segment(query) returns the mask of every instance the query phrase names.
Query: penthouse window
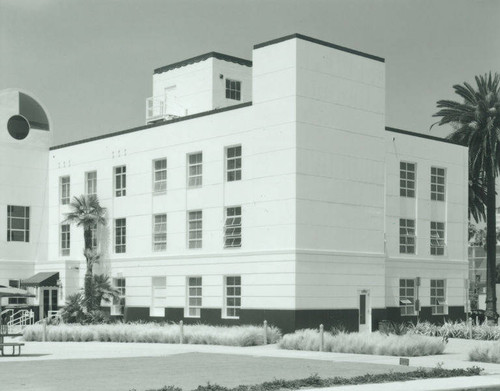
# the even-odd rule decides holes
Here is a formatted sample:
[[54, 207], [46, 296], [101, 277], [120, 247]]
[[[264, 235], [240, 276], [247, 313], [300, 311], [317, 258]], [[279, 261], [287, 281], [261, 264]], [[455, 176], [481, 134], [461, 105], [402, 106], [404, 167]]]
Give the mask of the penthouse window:
[[202, 175], [203, 169], [202, 162], [203, 158], [201, 152], [197, 153], [191, 154], [188, 155], [188, 184], [187, 182], [188, 187], [198, 187], [202, 185]]
[[242, 223], [241, 207], [230, 207], [226, 208], [226, 218], [224, 230], [224, 247], [227, 248], [237, 247], [241, 247], [242, 240], [241, 221]]
[[445, 201], [445, 168], [431, 167], [431, 200], [441, 201]]
[[7, 242], [29, 242], [30, 220], [30, 207], [21, 206], [17, 206], [7, 205]]
[[202, 248], [202, 211], [189, 211], [188, 214], [188, 248], [191, 249]]
[[153, 224], [153, 251], [157, 252], [166, 250], [167, 242], [167, 218], [166, 214], [158, 214], [153, 216], [154, 219]]
[[202, 277], [188, 277], [188, 297], [187, 310], [186, 317], [200, 317], [201, 313], [202, 299]]
[[226, 178], [228, 182], [241, 180], [242, 174], [242, 146], [236, 146], [234, 147], [228, 147], [226, 150]]
[[86, 172], [85, 175], [85, 191], [87, 195], [96, 195], [97, 193], [97, 173], [96, 171], [92, 171], [90, 172]]
[[399, 235], [400, 239], [400, 253], [405, 254], [415, 254], [415, 245], [416, 241], [415, 228], [415, 220], [411, 219], [400, 219], [400, 231]]
[[63, 205], [69, 204], [70, 200], [70, 177], [68, 176], [62, 176], [64, 177], [60, 177], [60, 203]]
[[62, 224], [61, 227], [61, 231], [60, 252], [62, 256], [66, 256], [70, 255], [70, 225], [68, 224]]
[[120, 219], [115, 219], [115, 253], [125, 253], [126, 251], [126, 218], [118, 218]]
[[445, 245], [445, 222], [430, 222], [430, 251], [431, 255], [444, 255]]
[[167, 181], [167, 159], [159, 159], [154, 161], [153, 162], [153, 192], [158, 194], [159, 193], [163, 193], [166, 191]]
[[114, 176], [115, 192], [115, 196], [118, 197], [126, 196], [126, 166], [119, 166], [114, 168]]
[[242, 82], [229, 79], [226, 79], [226, 98], [229, 99], [237, 100], [241, 100], [241, 83]]
[[404, 162], [400, 162], [400, 196], [404, 197], [415, 198], [416, 167], [415, 163]]

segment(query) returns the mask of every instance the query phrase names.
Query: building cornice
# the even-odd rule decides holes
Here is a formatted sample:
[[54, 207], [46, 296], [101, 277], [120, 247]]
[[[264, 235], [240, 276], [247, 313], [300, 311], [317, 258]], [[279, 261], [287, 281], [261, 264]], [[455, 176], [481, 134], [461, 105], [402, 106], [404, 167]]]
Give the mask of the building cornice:
[[427, 134], [414, 132], [395, 128], [389, 127], [385, 127], [385, 130], [388, 131], [401, 134], [417, 137], [432, 140], [451, 144], [464, 147], [467, 148], [467, 146], [464, 146], [458, 143], [448, 139], [429, 135]]
[[154, 70], [154, 74], [159, 74], [165, 72], [188, 65], [189, 65], [206, 60], [212, 58], [234, 63], [245, 66], [252, 67], [252, 61], [220, 53], [216, 52], [210, 52], [208, 53], [191, 58], [178, 62], [161, 67]]

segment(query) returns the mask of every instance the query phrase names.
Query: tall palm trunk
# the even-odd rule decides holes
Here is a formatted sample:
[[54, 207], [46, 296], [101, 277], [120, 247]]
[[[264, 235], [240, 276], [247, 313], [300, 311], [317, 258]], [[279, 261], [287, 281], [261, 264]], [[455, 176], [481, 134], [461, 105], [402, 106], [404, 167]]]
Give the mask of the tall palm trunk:
[[90, 227], [85, 227], [84, 230], [85, 254], [86, 260], [86, 272], [84, 282], [84, 288], [86, 308], [88, 312], [89, 311], [94, 309], [94, 305], [92, 284], [93, 268], [93, 263], [91, 259], [88, 254], [92, 247], [92, 235]]
[[490, 158], [489, 160], [488, 168], [486, 173], [487, 177], [487, 222], [486, 245], [487, 265], [486, 304], [486, 312], [485, 314], [489, 322], [496, 322], [498, 317], [496, 305], [497, 304], [496, 291], [496, 208], [495, 175], [495, 167], [493, 167]]

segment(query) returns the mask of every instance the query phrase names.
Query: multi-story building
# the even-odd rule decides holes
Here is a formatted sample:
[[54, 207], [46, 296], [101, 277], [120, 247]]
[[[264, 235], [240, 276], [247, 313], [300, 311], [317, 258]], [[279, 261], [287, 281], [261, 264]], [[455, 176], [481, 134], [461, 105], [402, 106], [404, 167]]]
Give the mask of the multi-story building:
[[[341, 324], [352, 330], [375, 330], [380, 320], [437, 320], [463, 317], [467, 285], [467, 149], [438, 138], [385, 127], [385, 64], [382, 58], [296, 34], [254, 46], [253, 62], [217, 53], [210, 53], [154, 70], [153, 96], [146, 101], [146, 125], [49, 148], [50, 132], [32, 131], [19, 141], [6, 130], [0, 136], [2, 152], [0, 214], [0, 269], [0, 283], [34, 287], [37, 296], [31, 304], [44, 313], [63, 304], [66, 297], [81, 287], [85, 271], [82, 228], [63, 224], [71, 197], [95, 193], [107, 210], [107, 225], [95, 231], [95, 244], [102, 257], [97, 271], [110, 275], [125, 299], [111, 306], [111, 313], [132, 321], [137, 319], [234, 324], [256, 323], [265, 320], [286, 330]], [[2, 109], [0, 123], [7, 129], [7, 123], [15, 113]], [[13, 92], [1, 103], [9, 105], [18, 99]]]

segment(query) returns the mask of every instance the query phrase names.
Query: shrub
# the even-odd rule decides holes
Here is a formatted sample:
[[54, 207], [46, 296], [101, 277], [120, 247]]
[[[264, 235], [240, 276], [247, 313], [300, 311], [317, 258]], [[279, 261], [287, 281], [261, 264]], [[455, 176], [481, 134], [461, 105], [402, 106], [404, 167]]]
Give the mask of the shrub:
[[[437, 336], [449, 338], [461, 338], [468, 339], [470, 335], [470, 326], [464, 321], [454, 322], [447, 321], [440, 325], [435, 325], [428, 322], [420, 322], [415, 325], [410, 325], [408, 333], [417, 334], [428, 336]], [[500, 326], [494, 325], [481, 324], [472, 326], [472, 338], [478, 340], [500, 340]]]
[[[324, 351], [331, 352], [384, 355], [399, 356], [419, 356], [434, 355], [443, 353], [445, 348], [446, 343], [440, 338], [411, 335], [398, 336], [394, 335], [387, 335], [376, 332], [371, 334], [351, 333], [352, 334], [340, 333], [336, 335], [326, 332], [324, 334]], [[320, 351], [320, 336], [318, 330], [308, 329], [304, 329], [291, 334], [285, 335], [279, 344], [280, 348], [295, 350], [301, 350]]]
[[[47, 340], [57, 342], [64, 341], [85, 342], [89, 341], [112, 342], [166, 343], [180, 343], [180, 326], [175, 324], [141, 323], [128, 324], [118, 323], [114, 324], [82, 325], [76, 324], [63, 324], [55, 326], [47, 326]], [[207, 344], [237, 346], [252, 346], [264, 344], [264, 333], [262, 327], [248, 325], [227, 327], [221, 326], [195, 325], [184, 325], [184, 344]], [[29, 326], [24, 330], [24, 340], [29, 341], [42, 341], [43, 328], [40, 324]], [[267, 340], [271, 343], [276, 343], [281, 337], [280, 329], [270, 325], [267, 329]]]
[[494, 363], [500, 363], [500, 343], [488, 344], [483, 343], [473, 348], [469, 353], [469, 359], [472, 361], [476, 361]]

